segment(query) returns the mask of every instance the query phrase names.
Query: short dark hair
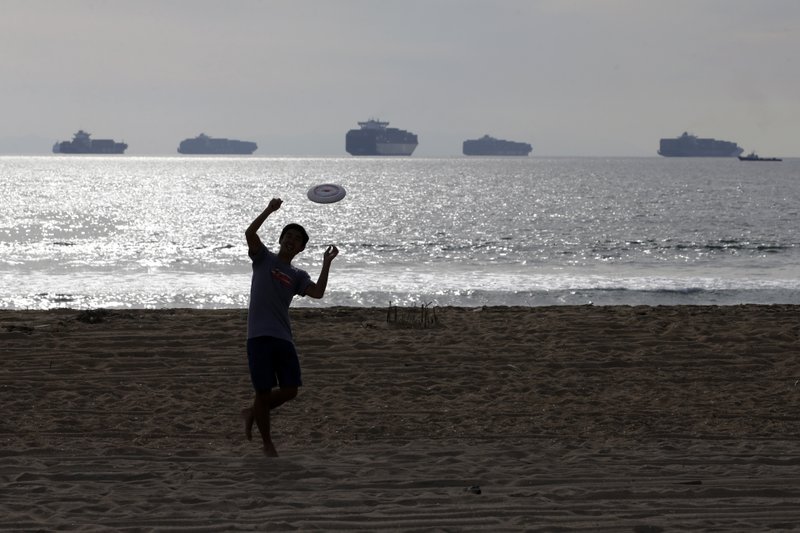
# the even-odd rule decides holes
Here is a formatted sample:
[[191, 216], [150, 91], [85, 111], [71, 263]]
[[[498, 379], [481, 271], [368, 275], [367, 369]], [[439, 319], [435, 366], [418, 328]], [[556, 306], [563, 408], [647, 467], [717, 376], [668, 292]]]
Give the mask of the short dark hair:
[[290, 230], [296, 230], [302, 235], [304, 247], [309, 241], [309, 237], [305, 229], [300, 225], [296, 223], [288, 223], [283, 229], [280, 235], [279, 242], [283, 237], [286, 232]]

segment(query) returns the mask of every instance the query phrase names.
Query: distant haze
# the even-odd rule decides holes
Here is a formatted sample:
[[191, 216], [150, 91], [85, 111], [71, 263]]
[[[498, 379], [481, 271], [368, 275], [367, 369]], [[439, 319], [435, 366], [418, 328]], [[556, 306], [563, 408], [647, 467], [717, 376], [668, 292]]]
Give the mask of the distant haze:
[[379, 118], [420, 136], [415, 157], [461, 155], [461, 141], [486, 134], [533, 144], [533, 156], [655, 156], [659, 138], [679, 136], [683, 131], [737, 142], [744, 150], [779, 156], [799, 155], [800, 95], [800, 2], [794, 0], [412, 0], [389, 2], [374, 0], [136, 0], [3, 0], [0, 22], [0, 103], [0, 154], [47, 154], [56, 140], [69, 140], [78, 129], [129, 143], [128, 155], [175, 154], [180, 140], [201, 133], [258, 142], [257, 155], [344, 156], [344, 133], [367, 118]]

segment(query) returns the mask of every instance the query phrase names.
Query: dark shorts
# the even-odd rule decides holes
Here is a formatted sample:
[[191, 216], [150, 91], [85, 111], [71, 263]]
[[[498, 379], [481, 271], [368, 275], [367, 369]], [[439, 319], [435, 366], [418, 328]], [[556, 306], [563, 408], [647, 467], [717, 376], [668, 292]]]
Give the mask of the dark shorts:
[[247, 348], [248, 360], [252, 384], [256, 391], [267, 391], [276, 386], [285, 387], [298, 387], [302, 385], [300, 363], [293, 343], [279, 338], [263, 336], [247, 339]]

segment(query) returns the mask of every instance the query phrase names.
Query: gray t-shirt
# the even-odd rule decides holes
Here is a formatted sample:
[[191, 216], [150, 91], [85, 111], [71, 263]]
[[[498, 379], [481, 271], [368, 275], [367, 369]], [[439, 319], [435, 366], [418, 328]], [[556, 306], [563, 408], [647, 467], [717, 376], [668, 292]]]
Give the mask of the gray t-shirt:
[[251, 256], [253, 272], [251, 283], [247, 338], [270, 336], [293, 342], [289, 313], [289, 307], [294, 295], [305, 296], [305, 291], [311, 283], [308, 273], [278, 259], [278, 255], [268, 250], [263, 243], [261, 249]]

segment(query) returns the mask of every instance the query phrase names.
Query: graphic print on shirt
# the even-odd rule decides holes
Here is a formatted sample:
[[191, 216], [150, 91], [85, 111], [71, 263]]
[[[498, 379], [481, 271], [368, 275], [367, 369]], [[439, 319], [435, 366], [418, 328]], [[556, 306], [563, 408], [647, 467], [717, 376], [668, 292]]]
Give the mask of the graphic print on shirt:
[[284, 286], [288, 288], [292, 287], [293, 281], [292, 277], [276, 268], [273, 268], [271, 272], [272, 277]]

